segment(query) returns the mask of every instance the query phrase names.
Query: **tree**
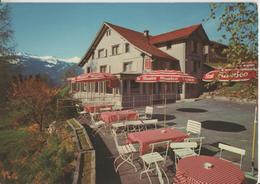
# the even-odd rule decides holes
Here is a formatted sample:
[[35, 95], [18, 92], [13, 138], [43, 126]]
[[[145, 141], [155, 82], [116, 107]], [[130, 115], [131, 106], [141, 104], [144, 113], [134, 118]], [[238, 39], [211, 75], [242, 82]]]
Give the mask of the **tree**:
[[41, 132], [43, 129], [44, 118], [48, 116], [49, 113], [54, 113], [51, 107], [51, 103], [55, 100], [55, 96], [57, 95], [59, 89], [50, 87], [47, 83], [38, 76], [38, 77], [31, 76], [31, 77], [22, 80], [20, 79], [16, 79], [12, 84], [12, 91], [10, 95], [10, 99], [16, 104], [18, 104], [21, 108], [21, 106], [24, 108], [28, 108], [33, 121], [38, 124], [39, 124]]
[[234, 66], [244, 61], [257, 60], [258, 48], [258, 23], [257, 4], [251, 3], [212, 3], [211, 6], [209, 18], [206, 20], [218, 19], [219, 22], [218, 29], [222, 34], [222, 38], [228, 41], [228, 48], [224, 51], [227, 55], [228, 62]]
[[10, 9], [8, 5], [4, 4], [0, 4], [0, 89], [1, 87], [0, 94], [0, 105], [2, 105], [6, 102], [7, 98], [8, 90], [10, 86], [10, 82], [12, 77], [12, 73], [11, 65], [9, 62], [14, 59], [15, 59], [13, 54], [14, 52], [14, 47], [15, 49], [13, 38], [13, 31], [11, 28]]

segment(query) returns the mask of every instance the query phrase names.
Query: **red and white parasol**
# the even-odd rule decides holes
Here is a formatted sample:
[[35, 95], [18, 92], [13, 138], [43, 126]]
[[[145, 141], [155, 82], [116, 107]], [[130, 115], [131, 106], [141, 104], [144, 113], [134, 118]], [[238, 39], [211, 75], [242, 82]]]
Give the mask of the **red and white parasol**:
[[147, 83], [155, 83], [159, 82], [172, 83], [193, 83], [193, 84], [197, 83], [197, 79], [194, 77], [180, 71], [174, 70], [156, 70], [149, 72], [137, 77], [136, 80], [136, 82]]
[[119, 79], [114, 75], [110, 73], [92, 72], [90, 73], [85, 73], [78, 76], [74, 77], [67, 78], [67, 80], [71, 81], [72, 83], [81, 82], [99, 82], [106, 81], [110, 82], [108, 84], [109, 87], [118, 87], [119, 83]]
[[[197, 83], [197, 79], [196, 78], [185, 73], [180, 71], [174, 70], [154, 70], [150, 72], [149, 72], [137, 77], [136, 80], [136, 82], [145, 83], [155, 83], [159, 82], [166, 83], [188, 83], [195, 84]], [[165, 86], [165, 101], [164, 120], [164, 125], [166, 121], [166, 100], [167, 102], [166, 95], [166, 84]]]

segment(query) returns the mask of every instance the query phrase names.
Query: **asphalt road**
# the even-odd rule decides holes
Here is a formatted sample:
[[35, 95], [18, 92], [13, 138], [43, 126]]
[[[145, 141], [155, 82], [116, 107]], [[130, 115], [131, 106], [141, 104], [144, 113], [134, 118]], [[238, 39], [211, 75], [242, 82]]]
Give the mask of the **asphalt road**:
[[[181, 127], [185, 127], [189, 119], [201, 122], [202, 124], [202, 134], [205, 138], [203, 145], [202, 153], [210, 155], [217, 155], [219, 151], [217, 147], [219, 142], [227, 144], [241, 148], [246, 150], [246, 155], [243, 160], [243, 165], [242, 169], [245, 171], [249, 171], [251, 167], [251, 154], [254, 116], [255, 112], [255, 104], [241, 104], [233, 102], [223, 101], [208, 99], [203, 99], [203, 100], [184, 102], [180, 102], [171, 104], [167, 104], [167, 124], [171, 126]], [[155, 106], [155, 115], [153, 115], [163, 121], [164, 117], [163, 115], [164, 111], [163, 106]], [[257, 147], [258, 141], [256, 141], [256, 145], [255, 156], [256, 159], [255, 164], [257, 168], [257, 155], [258, 151]], [[232, 159], [236, 159], [236, 155], [232, 156], [231, 154]], [[228, 157], [231, 155], [227, 155]]]

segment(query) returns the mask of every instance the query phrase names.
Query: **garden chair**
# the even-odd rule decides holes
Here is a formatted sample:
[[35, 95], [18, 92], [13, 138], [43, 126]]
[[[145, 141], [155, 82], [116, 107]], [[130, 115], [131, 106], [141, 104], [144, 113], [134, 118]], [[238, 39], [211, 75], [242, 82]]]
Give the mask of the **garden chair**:
[[81, 110], [81, 109], [79, 104], [75, 104], [76, 109], [78, 116], [79, 114], [79, 119], [81, 119], [87, 117], [88, 117], [88, 112], [84, 111], [86, 110]]
[[184, 141], [185, 142], [196, 142], [197, 144], [197, 148], [194, 149], [195, 153], [196, 152], [199, 156], [201, 152], [202, 142], [202, 140], [206, 138], [204, 137], [193, 137], [189, 138], [185, 138]]
[[193, 120], [188, 120], [187, 125], [186, 127], [174, 127], [174, 128], [182, 130], [185, 129], [187, 133], [188, 133], [190, 137], [199, 137], [201, 134], [201, 123]]
[[[137, 169], [133, 162], [133, 154], [138, 151], [137, 150], [134, 146], [133, 144], [129, 144], [119, 145], [116, 131], [112, 129], [112, 133], [116, 147], [116, 148], [118, 152], [119, 156], [115, 158], [114, 163], [114, 167], [116, 171], [117, 172], [120, 166], [122, 166], [124, 163], [128, 163], [129, 165], [133, 166], [136, 172], [137, 172]], [[122, 162], [117, 165], [117, 167], [116, 168], [116, 163], [119, 158], [123, 159], [122, 160]]]
[[193, 150], [198, 147], [196, 142], [174, 142], [170, 144], [170, 146], [172, 149], [175, 155], [175, 166], [177, 169], [177, 164], [178, 160], [183, 158], [191, 156], [194, 156], [199, 155]]
[[105, 128], [106, 124], [105, 122], [101, 120], [97, 120], [96, 115], [95, 113], [89, 113], [90, 115], [90, 123], [91, 121], [90, 128], [93, 128], [91, 129], [95, 130], [95, 134], [93, 135], [95, 135], [99, 132], [104, 128]]
[[[161, 141], [163, 142], [158, 142], [150, 144], [151, 152], [143, 155], [139, 157], [142, 159], [144, 167], [144, 169], [140, 174], [140, 179], [142, 178], [142, 174], [146, 173], [146, 174], [148, 177], [150, 183], [152, 183], [150, 178], [149, 173], [150, 172], [154, 171], [157, 168], [152, 167], [154, 166], [156, 167], [157, 164], [162, 162], [163, 163], [165, 164], [168, 153], [170, 141]], [[162, 150], [159, 152], [155, 152], [159, 149], [158, 148]], [[165, 174], [166, 177], [168, 181], [168, 178], [166, 174]], [[164, 154], [164, 156], [160, 155], [163, 154]], [[159, 169], [163, 170], [162, 168]], [[165, 173], [164, 170], [163, 172]]]
[[238, 163], [228, 160], [226, 161], [229, 161], [237, 165], [239, 165], [240, 169], [242, 168], [242, 162], [243, 156], [245, 156], [246, 151], [243, 149], [238, 148], [233, 146], [230, 146], [225, 144], [219, 143], [218, 148], [219, 146], [220, 152], [220, 158], [224, 160], [225, 160], [227, 159], [223, 159], [223, 157], [222, 153], [224, 150], [233, 153], [240, 155], [240, 162]]
[[157, 127], [158, 119], [149, 119], [145, 120], [141, 120], [144, 125], [146, 128], [146, 130], [148, 126], [153, 125], [154, 125], [155, 129], [157, 129]]
[[139, 118], [139, 119], [143, 120], [152, 119], [153, 111], [153, 107], [149, 106], [146, 106], [145, 111], [145, 113], [140, 115]]

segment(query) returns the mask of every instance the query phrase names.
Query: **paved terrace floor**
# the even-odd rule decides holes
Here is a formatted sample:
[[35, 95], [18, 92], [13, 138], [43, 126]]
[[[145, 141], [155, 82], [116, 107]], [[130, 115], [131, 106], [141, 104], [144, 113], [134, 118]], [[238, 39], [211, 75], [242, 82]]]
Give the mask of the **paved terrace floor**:
[[[202, 148], [201, 154], [204, 155], [218, 156], [219, 152], [218, 147], [219, 142], [242, 148], [246, 150], [246, 156], [244, 157], [242, 171], [249, 171], [251, 166], [251, 155], [252, 133], [252, 127], [254, 119], [254, 112], [255, 104], [241, 104], [230, 102], [207, 99], [208, 100], [202, 100], [191, 102], [181, 102], [167, 105], [167, 126], [185, 127], [188, 119], [195, 120], [202, 123], [202, 134], [205, 138]], [[113, 159], [118, 155], [115, 146], [112, 136], [108, 134], [104, 136], [99, 134], [95, 136], [90, 135], [96, 151], [97, 184], [115, 184], [119, 183], [128, 184], [144, 184], [149, 182], [146, 176], [144, 174], [142, 180], [139, 179], [139, 175], [142, 168], [142, 164], [138, 159], [138, 155], [136, 155], [136, 164], [138, 171], [136, 174], [133, 169], [127, 165], [120, 167], [119, 173], [115, 173], [113, 166]], [[169, 158], [164, 168], [169, 178], [171, 184], [175, 173], [174, 166], [171, 158]], [[164, 111], [163, 106], [155, 106], [155, 110], [153, 118], [157, 118], [162, 121], [164, 117], [163, 114]], [[153, 183], [158, 183], [157, 177], [155, 175], [152, 179]], [[93, 134], [90, 128], [86, 126], [88, 133]], [[257, 147], [255, 157], [257, 158], [257, 155], [258, 150]], [[251, 181], [248, 180], [248, 183], [256, 183]], [[255, 164], [257, 167], [257, 159], [256, 158]], [[174, 157], [170, 152], [170, 157]]]

